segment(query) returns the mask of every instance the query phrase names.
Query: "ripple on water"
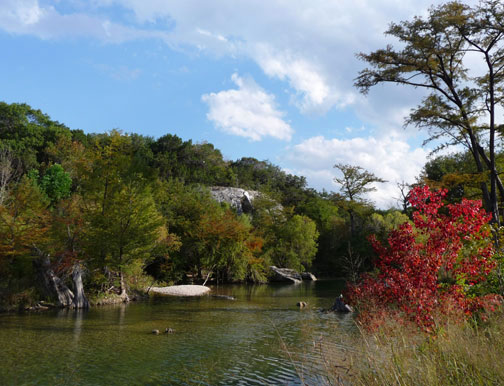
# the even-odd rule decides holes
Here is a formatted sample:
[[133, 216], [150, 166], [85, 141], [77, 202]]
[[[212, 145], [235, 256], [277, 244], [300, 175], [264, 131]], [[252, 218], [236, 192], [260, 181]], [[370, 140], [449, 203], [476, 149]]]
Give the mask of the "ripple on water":
[[[232, 286], [213, 289], [217, 293], [236, 296], [237, 300], [231, 301], [209, 297], [194, 299], [156, 299], [149, 302], [91, 309], [87, 312], [51, 312], [34, 315], [0, 315], [0, 384], [62, 384], [83, 385], [96, 384], [119, 385], [129, 384], [224, 385], [301, 384], [301, 378], [309, 384], [321, 384], [321, 355], [329, 354], [344, 361], [345, 344], [332, 339], [335, 329], [339, 329], [339, 334], [351, 327], [351, 320], [315, 311], [331, 304], [336, 290], [323, 282], [320, 290], [317, 284], [309, 286]], [[299, 310], [295, 305], [301, 298], [313, 306], [311, 310]], [[155, 335], [149, 333], [154, 329], [164, 330], [172, 327], [176, 333]]]

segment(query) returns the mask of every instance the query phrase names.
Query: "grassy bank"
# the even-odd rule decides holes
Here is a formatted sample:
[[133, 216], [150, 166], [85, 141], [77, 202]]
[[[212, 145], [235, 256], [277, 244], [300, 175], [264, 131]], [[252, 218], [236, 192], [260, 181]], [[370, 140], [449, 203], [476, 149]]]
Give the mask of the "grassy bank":
[[504, 357], [504, 313], [500, 312], [492, 315], [486, 322], [477, 324], [473, 321], [459, 324], [444, 324], [436, 335], [427, 334], [411, 327], [398, 324], [393, 324], [384, 327], [379, 331], [371, 333], [361, 329], [352, 336], [342, 333], [338, 337], [337, 346], [333, 342], [321, 343], [321, 351], [326, 362], [327, 384], [377, 385], [504, 385], [504, 367], [501, 362]]

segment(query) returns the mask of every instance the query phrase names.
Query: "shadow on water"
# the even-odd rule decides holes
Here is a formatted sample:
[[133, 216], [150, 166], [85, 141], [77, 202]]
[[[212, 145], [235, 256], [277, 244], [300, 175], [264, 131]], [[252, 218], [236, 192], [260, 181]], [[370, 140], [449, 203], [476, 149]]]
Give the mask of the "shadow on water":
[[[265, 384], [301, 384], [301, 378], [309, 384], [320, 384], [320, 356], [314, 348], [315, 342], [334, 333], [334, 328], [352, 329], [352, 316], [319, 312], [321, 308], [328, 308], [342, 289], [338, 282], [321, 281], [297, 285], [227, 285], [212, 288], [212, 294], [234, 296], [236, 300], [211, 297], [187, 298], [158, 297], [136, 303], [97, 307], [87, 310], [60, 310], [34, 314], [0, 315], [0, 346], [6, 349], [0, 350], [0, 384], [181, 384], [242, 385]], [[171, 328], [176, 332], [169, 334], [152, 335], [151, 330]], [[300, 300], [308, 302], [308, 308], [300, 310], [295, 304]], [[305, 369], [301, 377], [297, 367]]]

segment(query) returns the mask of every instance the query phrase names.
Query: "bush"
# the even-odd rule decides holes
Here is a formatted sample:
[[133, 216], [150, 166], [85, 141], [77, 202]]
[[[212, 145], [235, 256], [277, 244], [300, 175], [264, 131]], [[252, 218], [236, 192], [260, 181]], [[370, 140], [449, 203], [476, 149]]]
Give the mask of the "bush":
[[494, 250], [490, 235], [490, 216], [481, 207], [481, 202], [463, 199], [461, 203], [444, 206], [442, 200], [447, 190], [433, 192], [426, 186], [414, 188], [410, 193], [410, 204], [417, 210], [413, 214], [413, 224], [405, 223], [390, 233], [386, 247], [374, 237], [370, 238], [378, 257], [376, 263], [377, 273], [364, 275], [360, 283], [349, 287], [348, 292], [352, 302], [360, 309], [362, 318], [370, 317], [370, 312], [377, 304], [400, 312], [428, 330], [433, 326], [435, 313], [449, 313], [468, 316], [490, 304], [496, 297], [492, 295], [485, 296], [478, 293], [478, 287], [495, 267]]

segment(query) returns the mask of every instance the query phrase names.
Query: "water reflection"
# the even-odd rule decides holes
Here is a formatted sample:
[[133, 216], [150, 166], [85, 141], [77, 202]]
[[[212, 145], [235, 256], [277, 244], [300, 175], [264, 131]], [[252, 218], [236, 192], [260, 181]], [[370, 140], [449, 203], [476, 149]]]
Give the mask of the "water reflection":
[[[7, 347], [0, 351], [0, 384], [32, 383], [43, 384], [57, 384], [63, 380], [71, 384], [233, 384], [300, 384], [299, 368], [303, 368], [303, 380], [309, 384], [319, 384], [320, 378], [321, 349], [341, 350], [342, 346], [328, 344], [330, 338], [353, 326], [351, 316], [320, 312], [319, 308], [328, 308], [342, 289], [338, 282], [320, 282], [297, 285], [239, 285], [213, 287], [212, 293], [235, 296], [236, 300], [214, 298], [210, 296], [199, 298], [153, 298], [149, 301], [83, 310], [64, 310], [41, 314], [0, 316], [0, 347]], [[173, 327], [175, 333], [156, 336], [149, 333], [154, 329], [162, 330]], [[301, 311], [295, 304], [301, 299], [310, 305]]]

